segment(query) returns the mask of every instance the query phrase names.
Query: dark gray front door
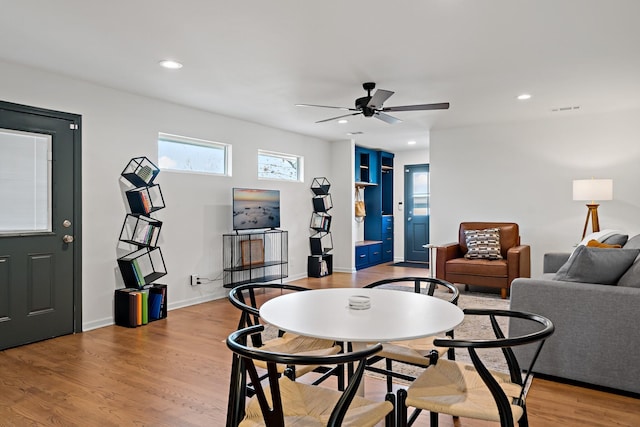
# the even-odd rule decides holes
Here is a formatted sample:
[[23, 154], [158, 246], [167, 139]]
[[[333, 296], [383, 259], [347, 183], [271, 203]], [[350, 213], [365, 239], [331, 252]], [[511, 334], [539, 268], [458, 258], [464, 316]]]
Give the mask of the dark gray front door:
[[81, 330], [80, 251], [80, 116], [0, 102], [0, 350]]
[[423, 164], [421, 165], [406, 165], [404, 177], [405, 198], [405, 261], [422, 262], [429, 262], [429, 254], [428, 249], [423, 246], [429, 243], [429, 164]]

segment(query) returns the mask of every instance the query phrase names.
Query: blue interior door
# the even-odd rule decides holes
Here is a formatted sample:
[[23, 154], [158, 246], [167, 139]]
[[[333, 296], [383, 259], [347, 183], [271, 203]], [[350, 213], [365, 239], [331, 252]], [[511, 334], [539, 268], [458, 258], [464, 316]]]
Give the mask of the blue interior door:
[[405, 192], [404, 196], [405, 204], [404, 218], [405, 230], [405, 261], [416, 262], [429, 262], [429, 253], [426, 246], [429, 242], [429, 200], [430, 196], [429, 187], [429, 164], [423, 164], [419, 165], [405, 165], [404, 181]]

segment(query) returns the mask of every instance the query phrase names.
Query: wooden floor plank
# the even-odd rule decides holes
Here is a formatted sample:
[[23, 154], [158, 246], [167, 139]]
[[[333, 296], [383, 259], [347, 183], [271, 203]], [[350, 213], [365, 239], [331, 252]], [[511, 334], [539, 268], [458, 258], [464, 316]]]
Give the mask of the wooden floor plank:
[[[0, 426], [122, 426], [126, 425], [157, 426], [223, 426], [225, 421], [231, 356], [223, 340], [237, 327], [239, 312], [224, 299], [171, 311], [167, 319], [134, 329], [112, 326], [49, 340], [0, 352]], [[531, 426], [640, 426], [640, 400], [628, 397], [535, 378], [529, 396], [528, 407]], [[336, 273], [329, 277], [304, 279], [295, 284], [314, 288], [341, 287], [358, 287], [389, 276], [427, 275], [429, 270], [386, 266], [376, 266], [354, 274]], [[384, 382], [366, 377], [367, 397], [382, 399], [385, 391]], [[496, 424], [461, 418], [455, 425], [471, 427], [492, 426]], [[454, 426], [450, 416], [440, 416], [442, 427]], [[427, 417], [423, 413], [421, 425], [428, 425]]]

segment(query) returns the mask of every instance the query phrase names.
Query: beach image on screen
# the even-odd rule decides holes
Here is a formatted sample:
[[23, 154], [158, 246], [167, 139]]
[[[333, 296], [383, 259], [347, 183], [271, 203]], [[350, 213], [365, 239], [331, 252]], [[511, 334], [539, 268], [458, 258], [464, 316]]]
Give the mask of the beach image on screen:
[[280, 227], [280, 199], [278, 190], [245, 189], [233, 188], [233, 228], [237, 230], [242, 229], [275, 228]]

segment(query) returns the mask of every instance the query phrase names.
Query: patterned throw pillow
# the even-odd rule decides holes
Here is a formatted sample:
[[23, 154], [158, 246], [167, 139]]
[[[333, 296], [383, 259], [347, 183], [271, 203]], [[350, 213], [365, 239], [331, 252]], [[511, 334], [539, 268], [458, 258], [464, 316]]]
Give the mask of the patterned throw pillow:
[[465, 258], [470, 259], [486, 259], [493, 260], [502, 259], [500, 251], [500, 237], [499, 228], [489, 228], [491, 229], [475, 230], [464, 230], [468, 251], [465, 255]]

